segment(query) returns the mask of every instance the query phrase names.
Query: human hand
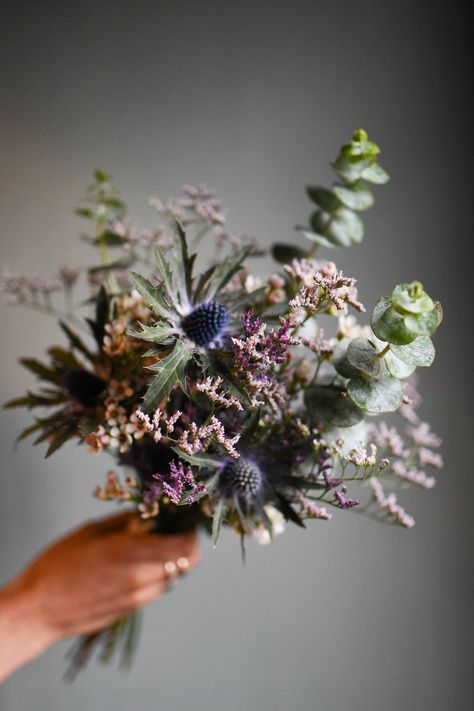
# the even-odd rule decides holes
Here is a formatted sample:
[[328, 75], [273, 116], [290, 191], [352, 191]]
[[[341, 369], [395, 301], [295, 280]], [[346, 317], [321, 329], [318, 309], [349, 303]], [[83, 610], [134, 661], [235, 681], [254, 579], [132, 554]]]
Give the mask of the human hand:
[[[15, 579], [0, 592], [0, 679], [57, 641], [70, 636], [92, 633], [110, 625], [118, 619], [149, 602], [167, 590], [168, 580], [199, 561], [196, 532], [165, 536], [153, 535], [131, 524], [137, 523], [136, 515], [127, 513], [87, 524], [47, 548]], [[22, 650], [22, 659], [12, 659], [13, 649]]]

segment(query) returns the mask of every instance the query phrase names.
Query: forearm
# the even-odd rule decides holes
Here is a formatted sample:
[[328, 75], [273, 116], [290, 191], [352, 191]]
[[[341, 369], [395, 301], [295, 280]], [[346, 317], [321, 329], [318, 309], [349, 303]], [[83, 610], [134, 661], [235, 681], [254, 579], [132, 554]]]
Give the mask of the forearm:
[[0, 684], [17, 669], [43, 652], [55, 641], [51, 632], [42, 620], [41, 613], [35, 594], [34, 587], [24, 576], [20, 575], [0, 590]]

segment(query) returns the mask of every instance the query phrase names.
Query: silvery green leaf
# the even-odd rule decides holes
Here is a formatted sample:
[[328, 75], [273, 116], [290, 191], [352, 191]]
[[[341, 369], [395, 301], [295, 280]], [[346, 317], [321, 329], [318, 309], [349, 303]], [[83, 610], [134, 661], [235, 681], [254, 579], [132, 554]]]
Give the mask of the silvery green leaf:
[[326, 237], [318, 233], [309, 230], [299, 226], [295, 228], [307, 239], [315, 243], [328, 248], [332, 249], [339, 245], [332, 242]]
[[353, 156], [340, 154], [333, 164], [333, 167], [335, 171], [346, 183], [351, 184], [361, 179], [362, 175], [362, 172], [375, 162], [375, 158], [372, 156]]
[[364, 411], [348, 397], [346, 390], [332, 385], [328, 386], [314, 385], [305, 390], [305, 403], [312, 421], [319, 424], [329, 424], [340, 427], [349, 427], [361, 421], [364, 416]]
[[387, 183], [390, 179], [390, 177], [383, 168], [376, 163], [373, 163], [361, 171], [361, 178], [368, 182], [375, 184], [383, 184]]
[[377, 414], [395, 411], [400, 405], [403, 395], [403, 386], [399, 379], [393, 378], [389, 378], [382, 380], [377, 380], [355, 379], [349, 381], [347, 388], [349, 394], [354, 403], [364, 410], [370, 413]]
[[434, 303], [430, 296], [423, 290], [422, 285], [418, 282], [413, 282], [419, 286], [421, 293], [415, 297], [410, 294], [410, 288], [414, 284], [401, 284], [396, 286], [392, 293], [391, 300], [394, 307], [402, 313], [417, 314], [427, 313], [432, 311], [434, 307]]
[[317, 186], [307, 186], [306, 191], [308, 196], [313, 202], [324, 210], [330, 212], [334, 211], [339, 205], [339, 200], [333, 191]]
[[374, 308], [371, 319], [371, 326], [374, 333], [380, 340], [388, 342], [392, 344], [403, 345], [409, 343], [415, 339], [417, 334], [407, 328], [404, 317], [400, 314], [392, 307], [390, 299], [386, 297], [382, 297]]
[[408, 348], [412, 345], [410, 344], [406, 346], [392, 346], [391, 349], [384, 357], [387, 369], [392, 376], [399, 379], [404, 379], [410, 376], [415, 371], [416, 367], [415, 365], [410, 365], [397, 357], [393, 351], [396, 348]]
[[442, 309], [440, 303], [437, 301], [434, 308], [431, 312], [418, 314], [412, 314], [404, 316], [404, 320], [407, 327], [408, 328], [417, 335], [431, 336], [434, 333], [441, 322], [442, 318]]
[[351, 186], [335, 185], [333, 189], [335, 193], [343, 205], [352, 210], [357, 210], [361, 211], [369, 209], [374, 204], [374, 198], [370, 190], [364, 186], [361, 182], [358, 182]]
[[372, 378], [380, 379], [387, 376], [387, 370], [382, 358], [378, 358], [378, 351], [376, 345], [367, 339], [358, 337], [352, 340], [349, 344], [347, 350], [347, 357], [350, 364], [359, 371], [361, 371]]
[[336, 371], [345, 378], [359, 377], [359, 372], [350, 364], [347, 355], [347, 348], [351, 339], [345, 338], [336, 345], [333, 354], [332, 363]]
[[431, 365], [435, 357], [435, 350], [432, 340], [427, 336], [419, 336], [409, 344], [402, 346], [391, 346], [391, 351], [397, 358], [406, 364], [413, 367], [422, 366], [426, 367]]
[[300, 247], [295, 245], [282, 243], [274, 243], [271, 249], [273, 258], [278, 262], [282, 264], [290, 264], [293, 259], [304, 259], [308, 253]]
[[359, 217], [351, 210], [347, 208], [342, 208], [338, 210], [337, 216], [337, 220], [348, 232], [352, 242], [358, 243], [362, 241], [364, 233], [363, 223]]

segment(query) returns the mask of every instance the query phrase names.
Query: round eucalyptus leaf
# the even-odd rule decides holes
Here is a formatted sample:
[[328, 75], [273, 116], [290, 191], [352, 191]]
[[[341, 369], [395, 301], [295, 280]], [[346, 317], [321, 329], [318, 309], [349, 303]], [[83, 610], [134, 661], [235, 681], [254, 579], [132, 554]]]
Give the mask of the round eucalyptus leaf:
[[387, 375], [387, 370], [383, 359], [379, 358], [377, 347], [368, 339], [359, 337], [352, 340], [348, 346], [347, 351], [347, 357], [350, 364], [356, 369], [373, 378], [380, 379]]
[[409, 314], [404, 317], [404, 321], [407, 328], [412, 332], [418, 336], [424, 335], [425, 336], [431, 336], [436, 330], [441, 320], [436, 310], [434, 310], [428, 313], [416, 314]]
[[325, 188], [317, 186], [307, 186], [306, 191], [309, 198], [317, 205], [326, 211], [331, 212], [339, 206], [339, 200], [335, 193]]
[[361, 421], [364, 417], [364, 411], [348, 396], [347, 391], [343, 388], [332, 385], [326, 386], [318, 385], [314, 385], [305, 390], [305, 403], [312, 421], [318, 424], [328, 424], [339, 427], [349, 427]]
[[334, 350], [332, 361], [332, 363], [335, 369], [339, 374], [348, 379], [360, 376], [359, 371], [350, 364], [347, 354], [347, 348], [350, 342], [350, 339], [344, 339], [338, 343]]
[[298, 246], [284, 243], [275, 243], [272, 247], [272, 255], [276, 261], [282, 264], [289, 264], [294, 259], [302, 259], [306, 257], [307, 253], [305, 250]]
[[389, 378], [384, 380], [376, 380], [354, 379], [349, 381], [347, 388], [348, 393], [357, 406], [365, 410], [370, 413], [377, 414], [395, 411], [400, 405], [403, 395], [403, 386], [400, 380], [393, 378]]
[[371, 321], [372, 330], [379, 339], [397, 345], [404, 345], [414, 340], [417, 334], [409, 329], [406, 324], [405, 318], [392, 307], [388, 299], [389, 307], [384, 309], [382, 307], [376, 311], [375, 308]]
[[394, 348], [409, 348], [411, 344], [407, 346], [397, 346], [399, 347], [392, 346], [392, 350], [387, 353], [384, 358], [387, 369], [392, 376], [399, 379], [404, 379], [410, 376], [416, 369], [416, 365], [411, 365], [396, 357], [392, 352]]
[[324, 228], [324, 235], [326, 235], [328, 239], [339, 246], [349, 247], [353, 241], [345, 223], [340, 220], [337, 216], [333, 216]]
[[336, 224], [340, 226], [340, 229], [344, 229], [349, 235], [352, 242], [358, 243], [362, 241], [364, 233], [364, 230], [362, 220], [351, 210], [347, 208], [340, 208], [337, 213]]
[[328, 248], [333, 249], [338, 246], [332, 242], [329, 241], [326, 237], [322, 235], [305, 228], [298, 227], [297, 230], [307, 239], [315, 243]]
[[402, 346], [391, 346], [391, 350], [394, 356], [408, 365], [416, 367], [419, 366], [426, 367], [431, 365], [435, 356], [435, 350], [432, 340], [427, 336], [419, 336], [409, 344]]
[[338, 246], [350, 246], [351, 242], [350, 235], [344, 225], [338, 220], [337, 215], [320, 210], [313, 213], [310, 219], [310, 223], [313, 230], [318, 234], [322, 234], [330, 242]]
[[369, 209], [374, 203], [374, 198], [370, 190], [364, 186], [360, 181], [351, 186], [335, 185], [334, 188], [334, 192], [341, 202], [349, 209], [361, 211]]
[[364, 169], [361, 173], [361, 178], [371, 183], [378, 184], [383, 184], [387, 183], [390, 179], [390, 177], [383, 168], [380, 167], [377, 163], [373, 163], [373, 164]]
[[424, 314], [432, 311], [435, 305], [432, 299], [423, 289], [422, 285], [418, 281], [411, 284], [404, 283], [395, 287], [391, 297], [392, 304], [396, 310], [404, 314]]

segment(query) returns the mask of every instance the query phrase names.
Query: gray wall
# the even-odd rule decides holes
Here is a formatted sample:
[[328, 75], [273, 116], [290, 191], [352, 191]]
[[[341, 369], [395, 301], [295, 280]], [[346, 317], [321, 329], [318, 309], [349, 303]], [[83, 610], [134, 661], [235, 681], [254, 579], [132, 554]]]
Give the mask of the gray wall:
[[[229, 711], [378, 710], [467, 708], [469, 677], [469, 539], [471, 512], [468, 385], [470, 281], [467, 277], [467, 247], [471, 225], [467, 177], [468, 128], [467, 15], [460, 1], [438, 6], [431, 2], [327, 2], [257, 3], [85, 2], [15, 2], [2, 17], [1, 260], [19, 271], [46, 271], [66, 259], [87, 263], [86, 247], [75, 238], [82, 226], [71, 211], [95, 165], [109, 169], [125, 192], [134, 217], [150, 225], [155, 216], [145, 201], [149, 194], [174, 195], [182, 183], [205, 180], [226, 198], [233, 230], [254, 234], [265, 242], [289, 237], [293, 225], [309, 215], [303, 184], [332, 178], [327, 163], [354, 128], [362, 125], [383, 148], [382, 162], [394, 179], [377, 193], [377, 205], [367, 218], [367, 236], [363, 245], [340, 254], [338, 261], [345, 272], [359, 276], [361, 296], [368, 305], [397, 281], [418, 277], [445, 304], [446, 319], [436, 339], [438, 354], [434, 367], [424, 375], [424, 414], [443, 437], [446, 465], [433, 492], [414, 492], [407, 501], [418, 522], [411, 532], [378, 525], [360, 516], [342, 513], [330, 523], [314, 522], [306, 533], [291, 529], [268, 550], [251, 546], [246, 567], [241, 567], [237, 542], [229, 533], [215, 551], [203, 540], [203, 564], [174, 592], [148, 609], [142, 643], [133, 674], [121, 675], [114, 669], [91, 668], [70, 688], [61, 683], [65, 645], [58, 646], [11, 678], [0, 691], [1, 711], [158, 710]], [[28, 443], [13, 453], [12, 440], [29, 419], [23, 412], [2, 413], [2, 458], [0, 534], [1, 577], [8, 580], [44, 544], [88, 517], [106, 512], [89, 494], [109, 463], [70, 446], [47, 462]], [[40, 355], [53, 338], [60, 339], [57, 327], [45, 317], [2, 306], [2, 371], [0, 401], [18, 394], [31, 382], [15, 362], [21, 354]]]

